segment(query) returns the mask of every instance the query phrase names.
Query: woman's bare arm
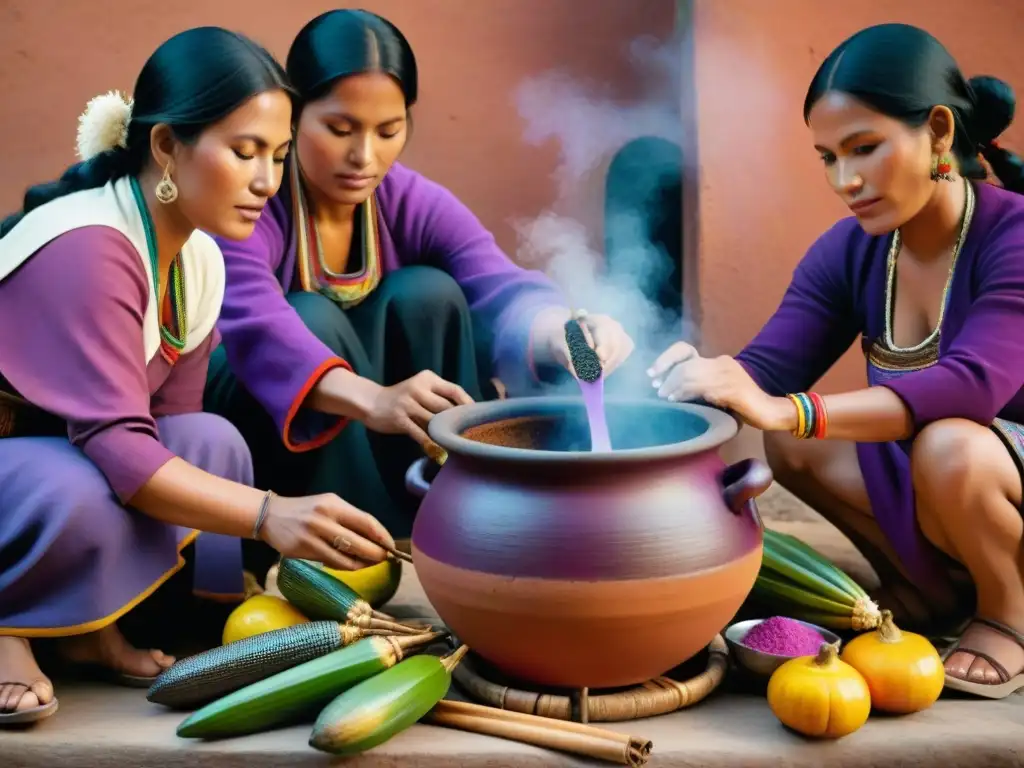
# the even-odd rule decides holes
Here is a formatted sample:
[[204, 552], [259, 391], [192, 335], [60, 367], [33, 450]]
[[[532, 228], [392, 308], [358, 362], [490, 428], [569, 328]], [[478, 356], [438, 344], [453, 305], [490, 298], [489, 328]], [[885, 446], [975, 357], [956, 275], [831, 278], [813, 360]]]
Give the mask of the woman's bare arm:
[[207, 532], [247, 538], [253, 536], [253, 529], [265, 492], [206, 472], [175, 456], [158, 469], [130, 500], [130, 504], [145, 514], [166, 523], [197, 529]]
[[[899, 396], [886, 387], [878, 386], [849, 392], [823, 396], [827, 417], [826, 439], [842, 440], [865, 443], [898, 441], [912, 436], [914, 427], [911, 413]], [[787, 397], [772, 398], [782, 416], [782, 423], [771, 425], [780, 430], [793, 431], [798, 428], [797, 406]]]

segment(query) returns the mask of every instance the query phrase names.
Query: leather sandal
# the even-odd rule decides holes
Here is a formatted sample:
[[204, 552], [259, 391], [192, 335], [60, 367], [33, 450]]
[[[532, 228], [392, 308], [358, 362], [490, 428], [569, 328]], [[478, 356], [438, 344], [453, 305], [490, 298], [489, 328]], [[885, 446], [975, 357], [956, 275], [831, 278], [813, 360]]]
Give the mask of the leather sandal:
[[[50, 702], [30, 709], [0, 712], [0, 728], [14, 725], [25, 725], [37, 722], [50, 716], [58, 710], [58, 701], [55, 696]], [[9, 681], [0, 683], [0, 687], [11, 686], [24, 689], [24, 695], [30, 691], [32, 686], [22, 682]]]
[[[960, 652], [973, 656], [986, 662], [994, 669], [999, 679], [999, 683], [983, 683], [975, 682], [951, 675], [947, 672], [945, 676], [945, 687], [950, 689], [991, 699], [1002, 699], [1024, 688], [1024, 668], [1015, 675], [1011, 676], [1003, 665], [989, 654], [956, 644], [955, 644], [942, 655], [943, 662], [947, 661], [953, 654]], [[1024, 650], [1024, 635], [1010, 627], [997, 621], [976, 616], [973, 622], [985, 626], [1013, 640]]]

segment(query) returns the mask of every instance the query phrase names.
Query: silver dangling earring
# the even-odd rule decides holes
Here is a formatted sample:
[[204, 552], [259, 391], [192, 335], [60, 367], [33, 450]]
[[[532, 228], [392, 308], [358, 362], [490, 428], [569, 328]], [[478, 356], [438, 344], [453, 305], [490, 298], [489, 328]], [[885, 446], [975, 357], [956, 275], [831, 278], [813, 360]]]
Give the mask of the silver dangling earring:
[[170, 163], [165, 167], [162, 179], [156, 186], [155, 191], [155, 195], [158, 201], [164, 204], [169, 204], [175, 201], [178, 196], [178, 188], [171, 178]]

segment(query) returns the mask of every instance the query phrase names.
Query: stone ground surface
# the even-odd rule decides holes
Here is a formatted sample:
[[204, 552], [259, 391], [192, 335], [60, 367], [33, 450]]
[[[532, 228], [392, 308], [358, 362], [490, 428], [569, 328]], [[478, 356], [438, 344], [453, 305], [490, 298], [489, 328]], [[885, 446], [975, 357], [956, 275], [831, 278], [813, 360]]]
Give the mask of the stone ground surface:
[[[418, 724], [380, 747], [357, 757], [334, 760], [307, 747], [309, 726], [300, 726], [254, 736], [208, 744], [196, 744], [177, 738], [173, 730], [182, 717], [146, 702], [142, 691], [78, 683], [59, 686], [60, 710], [53, 718], [29, 730], [0, 732], [0, 767], [9, 768], [270, 768], [337, 765], [361, 768], [486, 768], [601, 765], [513, 742]], [[724, 687], [693, 708], [651, 719], [603, 726], [654, 741], [649, 765], [724, 768], [770, 767], [809, 768], [858, 766], [945, 767], [1024, 766], [1024, 695], [997, 702], [944, 697], [931, 710], [901, 719], [875, 716], [857, 733], [835, 742], [812, 742], [784, 730], [769, 710], [761, 692], [735, 683], [742, 675], [731, 672]], [[758, 502], [768, 525], [797, 534], [868, 583], [873, 578], [866, 564], [837, 532], [782, 490], [775, 487]], [[411, 568], [389, 610], [399, 616], [432, 614]]]

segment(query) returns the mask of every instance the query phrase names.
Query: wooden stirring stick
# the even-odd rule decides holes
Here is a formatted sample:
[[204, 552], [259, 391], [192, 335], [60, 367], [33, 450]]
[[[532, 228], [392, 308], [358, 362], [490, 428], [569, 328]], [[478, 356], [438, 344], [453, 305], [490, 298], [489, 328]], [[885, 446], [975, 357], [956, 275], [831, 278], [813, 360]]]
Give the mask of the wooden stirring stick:
[[431, 442], [424, 446], [424, 451], [430, 459], [440, 466], [443, 466], [447, 459], [448, 455], [446, 451], [438, 444]]
[[412, 564], [413, 560], [412, 555], [404, 552], [400, 550], [382, 545], [382, 546], [388, 553], [394, 559]]

